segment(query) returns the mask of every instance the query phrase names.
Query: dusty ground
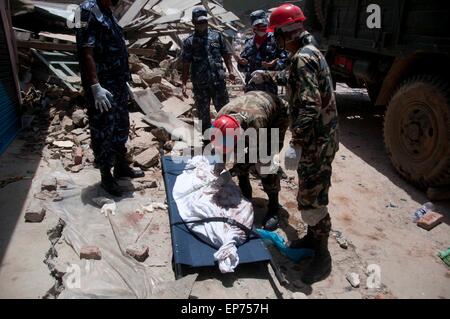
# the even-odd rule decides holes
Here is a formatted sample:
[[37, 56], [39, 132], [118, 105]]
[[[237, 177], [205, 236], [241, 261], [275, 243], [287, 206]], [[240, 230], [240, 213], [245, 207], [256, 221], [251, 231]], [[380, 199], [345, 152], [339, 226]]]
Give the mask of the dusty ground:
[[[276, 251], [271, 250], [276, 261], [289, 283], [286, 287], [280, 287], [274, 278], [272, 272], [266, 265], [244, 265], [235, 274], [221, 275], [217, 269], [203, 269], [192, 271], [199, 274], [190, 294], [191, 298], [291, 298], [294, 292], [303, 292], [310, 298], [450, 298], [450, 270], [437, 256], [437, 252], [450, 246], [450, 202], [437, 203], [438, 210], [446, 216], [445, 222], [429, 232], [419, 228], [411, 221], [411, 214], [427, 200], [425, 194], [406, 183], [396, 175], [384, 151], [381, 135], [382, 118], [383, 110], [373, 109], [365, 93], [339, 87], [338, 94], [341, 131], [341, 145], [334, 164], [333, 183], [330, 208], [334, 231], [340, 231], [350, 243], [348, 250], [340, 248], [334, 238], [330, 238], [330, 248], [333, 259], [333, 272], [327, 279], [310, 287], [303, 284], [299, 279], [299, 274], [307, 261], [295, 265]], [[17, 139], [5, 154], [0, 157], [0, 180], [13, 176], [25, 177], [0, 189], [0, 298], [42, 298], [55, 283], [43, 261], [50, 245], [46, 231], [57, 224], [58, 218], [49, 212], [42, 224], [26, 224], [23, 219], [24, 209], [37, 184], [50, 169], [47, 163], [40, 160], [39, 148], [34, 154], [24, 140]], [[171, 246], [166, 212], [156, 212], [153, 217], [152, 226], [146, 238], [153, 252], [145, 263], [158, 277], [168, 281], [173, 279], [170, 257]], [[278, 231], [289, 239], [293, 239], [304, 230], [296, 209], [295, 175], [288, 173], [294, 179], [282, 181], [281, 203], [284, 207], [282, 228]], [[366, 289], [367, 266], [374, 264], [380, 267], [382, 285], [377, 289]], [[254, 179], [256, 222], [260, 222], [265, 209], [266, 197], [258, 186], [259, 182]], [[85, 169], [77, 174], [72, 174], [74, 180], [85, 187], [99, 178], [97, 171], [90, 169]], [[138, 200], [151, 199], [157, 201], [164, 200], [164, 189], [160, 187], [134, 196]], [[79, 259], [65, 242], [57, 246], [60, 260], [68, 262]], [[344, 275], [349, 272], [357, 272], [361, 278], [361, 288], [351, 288]]]

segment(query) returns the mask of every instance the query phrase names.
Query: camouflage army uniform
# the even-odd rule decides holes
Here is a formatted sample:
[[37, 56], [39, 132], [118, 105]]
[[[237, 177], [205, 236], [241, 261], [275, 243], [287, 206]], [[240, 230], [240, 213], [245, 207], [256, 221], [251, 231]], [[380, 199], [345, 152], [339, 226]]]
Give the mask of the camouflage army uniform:
[[[129, 113], [127, 105], [129, 97], [127, 82], [131, 80], [128, 62], [128, 53], [122, 30], [109, 8], [105, 8], [97, 4], [96, 0], [87, 0], [80, 5], [81, 11], [81, 26], [76, 31], [78, 52], [81, 53], [82, 48], [88, 47], [93, 49], [98, 79], [101, 86], [111, 92], [113, 96], [111, 103], [112, 109], [108, 112], [99, 112], [95, 107], [95, 101], [86, 75], [82, 72], [82, 81], [89, 107], [88, 113], [93, 151], [97, 166], [105, 168], [112, 168], [115, 156], [125, 156], [126, 152], [125, 145], [128, 139], [129, 131]], [[80, 68], [84, 70], [83, 61], [80, 57]]]
[[[278, 150], [282, 151], [285, 134], [289, 126], [288, 109], [287, 103], [274, 95], [259, 91], [254, 91], [237, 98], [232, 101], [224, 107], [218, 114], [218, 116], [225, 115], [230, 115], [240, 122], [241, 126], [244, 131], [250, 128], [254, 128], [257, 132], [263, 128], [268, 129], [267, 148], [269, 154], [271, 154], [271, 139], [270, 128], [279, 128]], [[264, 190], [267, 194], [278, 193], [280, 190], [280, 176], [279, 171], [274, 174], [260, 174]], [[246, 157], [246, 163], [238, 163], [234, 165], [232, 171], [242, 178], [249, 178], [249, 172], [256, 163], [249, 163]], [[259, 134], [257, 141], [249, 140], [246, 147], [257, 152], [259, 148]]]
[[[338, 117], [332, 80], [329, 68], [323, 55], [316, 47], [310, 44], [305, 44], [292, 58], [288, 82], [287, 93], [289, 99], [292, 136], [291, 144], [303, 147], [298, 170], [299, 181], [298, 202], [299, 208], [308, 218], [320, 223], [319, 227], [326, 233], [331, 226], [329, 216], [326, 208], [329, 202], [328, 192], [331, 185], [332, 163], [339, 146]], [[304, 32], [299, 40], [304, 43], [303, 37], [308, 37], [310, 33]], [[318, 218], [313, 218], [314, 214], [323, 215]]]
[[245, 73], [246, 86], [245, 91], [253, 91], [256, 89], [264, 90], [277, 95], [278, 90], [278, 86], [263, 88], [254, 88], [255, 84], [250, 83], [251, 75], [254, 71], [261, 70], [267, 70], [262, 66], [262, 62], [270, 62], [276, 59], [279, 59], [274, 69], [268, 71], [280, 70], [284, 69], [288, 54], [287, 52], [278, 48], [275, 38], [272, 33], [268, 33], [265, 42], [258, 48], [255, 42], [255, 36], [246, 40], [243, 51], [240, 56], [248, 61], [248, 65], [243, 65], [237, 64], [240, 71]]
[[210, 113], [210, 106], [211, 98], [217, 111], [229, 102], [229, 98], [226, 86], [225, 77], [225, 69], [222, 57], [231, 53], [226, 46], [223, 38], [218, 32], [211, 30], [204, 34], [200, 34], [195, 32], [185, 39], [183, 44], [182, 57], [183, 62], [192, 64], [190, 72], [193, 85], [193, 90], [196, 107], [203, 125], [203, 132], [211, 126]]

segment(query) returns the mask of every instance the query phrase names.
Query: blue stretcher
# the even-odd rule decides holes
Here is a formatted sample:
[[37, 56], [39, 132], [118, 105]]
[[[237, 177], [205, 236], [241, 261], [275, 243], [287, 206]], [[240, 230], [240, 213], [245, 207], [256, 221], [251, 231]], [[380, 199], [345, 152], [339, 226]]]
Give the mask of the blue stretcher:
[[[176, 279], [183, 277], [183, 267], [187, 266], [195, 268], [198, 267], [210, 267], [217, 266], [213, 256], [217, 249], [194, 233], [188, 229], [181, 218], [176, 204], [172, 194], [176, 179], [184, 170], [186, 164], [175, 160], [169, 156], [162, 156], [161, 159], [163, 176], [165, 185], [171, 229], [171, 233], [173, 254], [173, 263]], [[278, 268], [273, 261], [270, 253], [267, 249], [263, 241], [259, 238], [253, 237], [237, 248], [241, 264], [264, 262], [268, 262], [272, 267], [277, 278], [282, 285], [286, 282]]]

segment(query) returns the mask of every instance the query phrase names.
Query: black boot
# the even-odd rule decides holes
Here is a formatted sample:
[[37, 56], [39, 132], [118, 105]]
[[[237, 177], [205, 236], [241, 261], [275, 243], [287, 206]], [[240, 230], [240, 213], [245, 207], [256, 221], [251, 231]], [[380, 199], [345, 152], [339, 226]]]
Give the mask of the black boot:
[[331, 228], [331, 224], [330, 217], [328, 214], [324, 219], [320, 221], [318, 225], [311, 227], [313, 235], [312, 238], [314, 252], [314, 256], [310, 263], [304, 271], [301, 280], [306, 284], [310, 285], [314, 283], [322, 280], [326, 278], [331, 272], [332, 266], [332, 262], [330, 253], [328, 249], [328, 243], [329, 235]]
[[240, 175], [238, 176], [239, 186], [240, 188], [243, 196], [247, 199], [250, 200], [252, 199], [252, 187], [250, 182], [249, 175]]
[[100, 169], [101, 175], [101, 185], [103, 189], [111, 195], [116, 197], [120, 197], [124, 194], [122, 190], [113, 177], [111, 173], [111, 170], [106, 168], [102, 168]]
[[118, 179], [123, 178], [140, 178], [145, 176], [144, 172], [141, 170], [136, 170], [130, 167], [124, 156], [122, 156], [118, 155], [117, 157], [116, 155], [116, 160], [114, 168], [114, 177]]
[[277, 229], [279, 225], [279, 211], [280, 207], [279, 202], [278, 193], [274, 193], [276, 194], [269, 194], [268, 212], [263, 220], [263, 227], [264, 229], [269, 231], [273, 231]]
[[289, 247], [289, 248], [296, 249], [314, 249], [314, 241], [313, 232], [310, 226], [308, 226], [306, 235], [300, 239], [295, 240], [290, 242]]

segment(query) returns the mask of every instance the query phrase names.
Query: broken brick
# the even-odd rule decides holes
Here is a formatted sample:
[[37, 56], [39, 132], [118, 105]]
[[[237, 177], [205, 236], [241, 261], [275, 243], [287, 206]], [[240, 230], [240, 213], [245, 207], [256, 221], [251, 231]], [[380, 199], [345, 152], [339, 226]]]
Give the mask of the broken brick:
[[82, 148], [81, 147], [77, 147], [74, 152], [73, 157], [74, 161], [74, 165], [81, 165], [83, 160], [83, 157], [84, 153]]
[[130, 256], [132, 257], [139, 262], [143, 262], [148, 258], [149, 254], [149, 248], [150, 247], [137, 244], [132, 244], [134, 245], [131, 245], [126, 248], [126, 253]]
[[418, 221], [417, 225], [422, 228], [429, 231], [435, 227], [442, 222], [443, 216], [441, 214], [434, 212], [431, 211], [426, 214]]
[[101, 260], [102, 257], [101, 252], [99, 248], [95, 246], [85, 246], [81, 248], [80, 253], [80, 259], [95, 260]]
[[34, 223], [38, 223], [42, 222], [45, 217], [46, 213], [46, 212], [45, 208], [40, 207], [32, 207], [28, 208], [25, 214], [25, 222]]
[[159, 151], [155, 148], [151, 148], [147, 150], [138, 155], [134, 158], [135, 163], [139, 166], [143, 168], [149, 168], [157, 165], [159, 160]]
[[54, 177], [46, 177], [41, 183], [41, 190], [44, 191], [49, 191], [49, 192], [58, 190], [57, 189], [57, 179]]

